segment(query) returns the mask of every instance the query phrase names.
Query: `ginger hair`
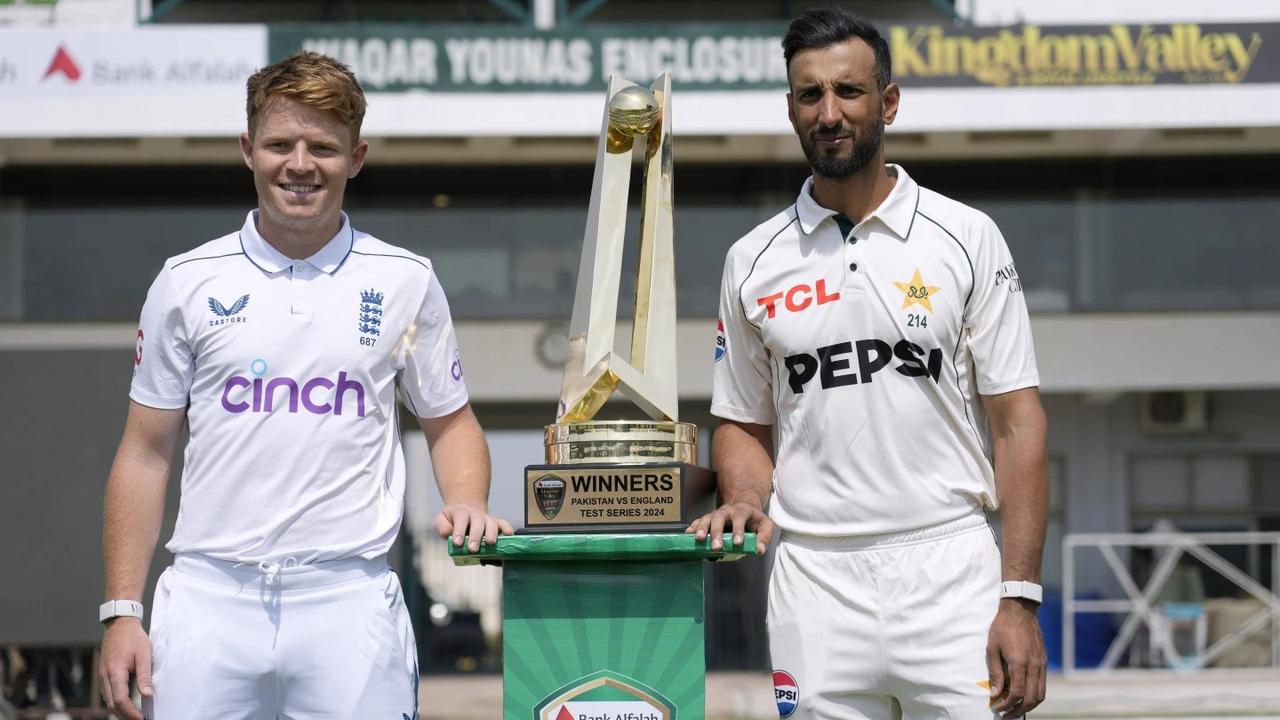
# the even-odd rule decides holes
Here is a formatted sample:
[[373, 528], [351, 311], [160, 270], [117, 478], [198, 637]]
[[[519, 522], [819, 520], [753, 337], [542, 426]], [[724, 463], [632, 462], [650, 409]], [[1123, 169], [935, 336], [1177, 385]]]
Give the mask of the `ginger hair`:
[[287, 97], [307, 106], [332, 113], [351, 130], [351, 139], [354, 144], [358, 140], [367, 105], [363, 90], [349, 67], [332, 58], [315, 52], [302, 51], [259, 70], [247, 80], [247, 109], [248, 133], [252, 138], [263, 113], [275, 97]]

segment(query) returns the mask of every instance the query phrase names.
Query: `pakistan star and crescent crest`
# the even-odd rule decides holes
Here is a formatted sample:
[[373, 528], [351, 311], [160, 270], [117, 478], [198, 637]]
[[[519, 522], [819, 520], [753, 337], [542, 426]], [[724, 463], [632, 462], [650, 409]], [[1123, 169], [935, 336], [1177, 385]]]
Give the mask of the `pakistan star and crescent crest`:
[[896, 287], [904, 292], [904, 300], [902, 310], [917, 304], [921, 305], [928, 313], [933, 311], [931, 297], [942, 289], [941, 287], [929, 285], [923, 280], [919, 268], [915, 268], [913, 278], [908, 282], [892, 282]]

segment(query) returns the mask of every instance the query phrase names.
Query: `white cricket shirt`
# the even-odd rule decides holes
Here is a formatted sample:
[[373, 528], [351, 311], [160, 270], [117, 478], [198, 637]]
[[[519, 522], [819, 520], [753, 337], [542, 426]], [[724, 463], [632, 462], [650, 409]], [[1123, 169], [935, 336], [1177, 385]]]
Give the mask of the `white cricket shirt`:
[[166, 548], [238, 562], [279, 561], [291, 557], [302, 563], [359, 556], [370, 559], [386, 553], [396, 536], [402, 517], [405, 474], [396, 403], [397, 391], [410, 410], [420, 417], [439, 417], [462, 407], [468, 398], [446, 299], [428, 260], [353, 229], [344, 212], [340, 231], [313, 257], [292, 261], [259, 236], [252, 211], [241, 230], [168, 260], [150, 289], [142, 311], [131, 399], [156, 408], [188, 408], [189, 439], [185, 452], [177, 526]]
[[818, 535], [851, 535], [903, 531], [952, 520], [996, 502], [990, 442], [980, 395], [998, 394], [1039, 384], [1025, 301], [1009, 249], [992, 220], [980, 212], [917, 185], [900, 166], [889, 165], [898, 180], [883, 204], [856, 226], [839, 213], [822, 207], [811, 197], [812, 179], [806, 182], [795, 204], [738, 240], [728, 253], [722, 282], [712, 412], [726, 419], [777, 426], [779, 439], [770, 515], [782, 529]]

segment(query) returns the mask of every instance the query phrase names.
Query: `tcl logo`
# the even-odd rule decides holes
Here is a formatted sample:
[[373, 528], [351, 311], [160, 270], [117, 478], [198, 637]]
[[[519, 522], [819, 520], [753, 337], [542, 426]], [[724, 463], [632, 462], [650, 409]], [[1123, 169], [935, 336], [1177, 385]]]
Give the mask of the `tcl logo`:
[[767, 318], [774, 319], [777, 313], [777, 305], [780, 299], [787, 312], [798, 313], [813, 305], [821, 305], [839, 300], [840, 292], [828, 293], [826, 286], [825, 279], [817, 279], [813, 286], [806, 283], [801, 283], [794, 286], [785, 291], [759, 298], [757, 304], [766, 308]]

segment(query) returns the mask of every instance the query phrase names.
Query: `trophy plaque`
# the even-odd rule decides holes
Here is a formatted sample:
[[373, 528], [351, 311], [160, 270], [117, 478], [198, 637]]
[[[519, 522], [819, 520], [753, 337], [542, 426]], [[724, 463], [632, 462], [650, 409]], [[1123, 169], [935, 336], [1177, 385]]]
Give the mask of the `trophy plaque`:
[[[716, 486], [712, 471], [696, 465], [697, 427], [677, 421], [676, 342], [670, 77], [664, 73], [648, 90], [621, 78], [610, 79], [582, 251], [557, 418], [545, 433], [546, 464], [526, 467], [524, 532], [681, 531], [710, 508]], [[615, 353], [616, 319], [633, 151], [637, 138], [645, 138], [643, 202], [633, 330], [629, 359]], [[646, 414], [648, 419], [609, 421], [592, 419], [611, 395], [619, 390]]]

